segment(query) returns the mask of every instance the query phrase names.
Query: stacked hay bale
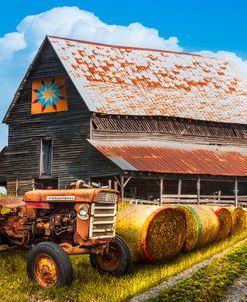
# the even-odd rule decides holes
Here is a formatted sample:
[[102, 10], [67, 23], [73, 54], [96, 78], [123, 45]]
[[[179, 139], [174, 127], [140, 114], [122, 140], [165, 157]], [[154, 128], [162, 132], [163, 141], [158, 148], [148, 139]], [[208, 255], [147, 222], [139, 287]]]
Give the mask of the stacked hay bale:
[[242, 231], [246, 228], [246, 215], [244, 209], [240, 207], [225, 207], [230, 211], [232, 218], [232, 232], [230, 233], [234, 234], [238, 233]]
[[186, 218], [186, 229], [187, 235], [184, 247], [183, 246], [184, 251], [189, 251], [195, 248], [203, 246], [211, 242], [215, 241], [219, 233], [220, 227], [220, 223], [219, 219], [216, 214], [212, 211], [210, 207], [201, 205], [196, 206], [194, 205], [182, 205], [178, 207], [184, 214]]
[[135, 261], [140, 261], [144, 260], [149, 261], [158, 261], [172, 258], [180, 252], [184, 244], [186, 237], [186, 229], [185, 218], [181, 210], [170, 206], [166, 207], [162, 207], [150, 205], [135, 205], [120, 212], [117, 217], [117, 233], [124, 238], [130, 247], [132, 252], [132, 256]]
[[220, 224], [220, 229], [218, 234], [216, 238], [216, 240], [219, 240], [227, 238], [230, 235], [232, 227], [232, 217], [231, 213], [229, 209], [223, 207], [211, 206], [211, 208], [217, 216], [219, 218]]

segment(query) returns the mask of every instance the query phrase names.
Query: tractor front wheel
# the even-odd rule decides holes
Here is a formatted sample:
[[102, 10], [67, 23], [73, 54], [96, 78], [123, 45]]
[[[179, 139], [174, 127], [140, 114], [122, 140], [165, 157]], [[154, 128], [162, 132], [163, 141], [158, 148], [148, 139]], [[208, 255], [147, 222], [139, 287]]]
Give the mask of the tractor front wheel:
[[27, 272], [29, 277], [35, 281], [40, 285], [45, 288], [61, 287], [69, 285], [73, 279], [73, 271], [72, 266], [70, 260], [68, 256], [65, 252], [59, 245], [52, 242], [42, 242], [37, 245], [31, 250], [29, 252], [27, 258]]
[[101, 272], [106, 272], [111, 273], [115, 275], [121, 276], [123, 275], [128, 271], [131, 264], [131, 253], [129, 248], [125, 241], [119, 236], [115, 236], [117, 237], [109, 244], [108, 250], [107, 248], [103, 253], [99, 254], [90, 254], [90, 262], [92, 266], [92, 267], [97, 269]]

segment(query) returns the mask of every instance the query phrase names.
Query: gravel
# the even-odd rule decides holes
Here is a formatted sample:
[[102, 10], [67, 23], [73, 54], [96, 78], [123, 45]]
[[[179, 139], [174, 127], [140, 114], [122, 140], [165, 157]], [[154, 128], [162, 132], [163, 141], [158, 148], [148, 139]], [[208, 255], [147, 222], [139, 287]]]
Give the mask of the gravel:
[[233, 285], [229, 287], [225, 294], [224, 299], [223, 297], [222, 302], [242, 302], [247, 301], [247, 268], [245, 272], [240, 278], [239, 278], [235, 281]]
[[[164, 282], [158, 285], [139, 295], [135, 296], [128, 301], [131, 302], [141, 302], [146, 301], [151, 298], [154, 298], [159, 295], [161, 291], [165, 290], [173, 286], [181, 281], [185, 278], [187, 278], [194, 274], [195, 272], [204, 267], [210, 264], [219, 258], [223, 257], [226, 254], [231, 250], [236, 247], [242, 244], [247, 240], [245, 239], [236, 244], [224, 250], [224, 251], [214, 255], [211, 259], [207, 259], [201, 262], [182, 272], [175, 276], [170, 278]], [[232, 299], [221, 302], [235, 302], [242, 301], [247, 302], [247, 301], [243, 300], [245, 298], [243, 293], [242, 298], [242, 300], [236, 300]], [[245, 280], [245, 287], [246, 285], [246, 279]], [[245, 277], [246, 278], [246, 274]]]

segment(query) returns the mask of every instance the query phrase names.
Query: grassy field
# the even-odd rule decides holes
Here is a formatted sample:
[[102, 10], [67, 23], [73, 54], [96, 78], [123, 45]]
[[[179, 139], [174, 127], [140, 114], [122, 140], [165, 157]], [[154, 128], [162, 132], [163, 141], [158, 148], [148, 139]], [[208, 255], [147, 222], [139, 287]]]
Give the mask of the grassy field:
[[26, 273], [26, 268], [25, 253], [20, 251], [0, 251], [0, 293], [1, 301], [7, 302], [32, 301], [32, 302], [43, 301], [49, 302], [54, 301], [72, 302], [73, 301], [89, 301], [93, 302], [100, 301], [124, 301], [128, 298], [142, 292], [191, 266], [204, 260], [234, 244], [240, 240], [247, 237], [246, 231], [237, 237], [236, 236], [220, 242], [209, 245], [201, 249], [185, 254], [181, 254], [171, 262], [162, 264], [133, 264], [130, 273], [120, 279], [107, 274], [103, 275], [92, 269], [89, 263], [88, 256], [72, 256], [71, 258], [73, 265], [75, 277], [73, 284], [67, 288], [52, 290], [44, 290], [28, 279]]
[[211, 264], [201, 269], [190, 277], [182, 281], [171, 288], [162, 292], [158, 297], [148, 300], [154, 302], [183, 302], [187, 301], [200, 302], [212, 302], [221, 301], [227, 288], [246, 270], [247, 264], [247, 243], [245, 240], [245, 243], [226, 254], [224, 257], [220, 258]]

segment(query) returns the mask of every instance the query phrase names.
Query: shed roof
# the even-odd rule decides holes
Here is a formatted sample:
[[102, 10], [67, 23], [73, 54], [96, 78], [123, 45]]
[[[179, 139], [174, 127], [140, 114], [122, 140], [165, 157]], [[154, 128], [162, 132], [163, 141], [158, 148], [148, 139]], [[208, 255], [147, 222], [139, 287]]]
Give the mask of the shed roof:
[[169, 116], [210, 121], [247, 124], [247, 83], [240, 75], [233, 64], [221, 59], [192, 54], [180, 53], [168, 51], [107, 45], [54, 37], [47, 37], [75, 85], [91, 111], [107, 114], [161, 116]]
[[135, 171], [177, 174], [211, 175], [226, 176], [247, 176], [247, 148], [240, 148], [235, 151], [236, 148], [228, 146], [223, 147], [207, 145], [201, 145], [153, 140], [146, 140], [129, 142], [124, 140], [113, 141], [97, 140], [88, 141], [100, 152], [123, 170], [128, 171]]

